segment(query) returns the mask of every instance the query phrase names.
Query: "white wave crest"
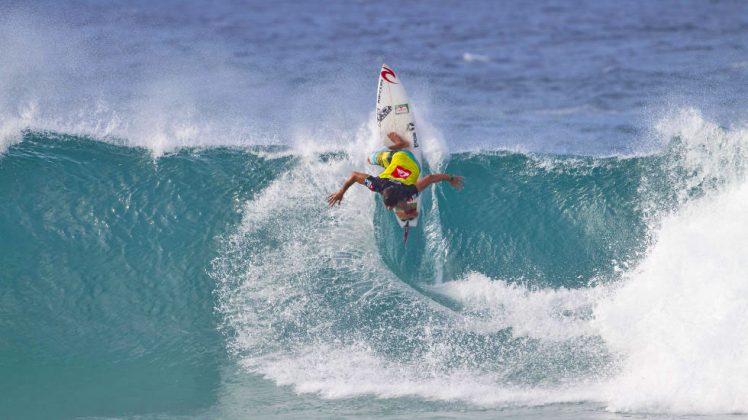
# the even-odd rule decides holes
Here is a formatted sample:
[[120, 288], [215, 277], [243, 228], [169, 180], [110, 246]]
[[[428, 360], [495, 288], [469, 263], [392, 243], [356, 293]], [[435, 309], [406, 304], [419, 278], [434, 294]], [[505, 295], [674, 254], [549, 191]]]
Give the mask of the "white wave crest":
[[589, 325], [593, 307], [600, 298], [610, 291], [604, 286], [582, 289], [532, 289], [498, 280], [492, 280], [480, 273], [472, 273], [461, 280], [449, 282], [433, 287], [435, 291], [451, 298], [463, 305], [462, 313], [465, 317], [466, 326], [481, 331], [495, 331], [511, 327], [514, 336], [525, 336], [550, 340], [562, 340], [595, 333]]

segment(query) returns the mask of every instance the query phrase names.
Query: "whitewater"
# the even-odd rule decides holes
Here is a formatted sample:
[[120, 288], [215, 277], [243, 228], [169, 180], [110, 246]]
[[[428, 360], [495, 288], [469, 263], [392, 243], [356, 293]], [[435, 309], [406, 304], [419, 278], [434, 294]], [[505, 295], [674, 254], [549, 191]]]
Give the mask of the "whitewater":
[[[451, 3], [412, 3], [396, 16], [378, 17], [376, 5], [366, 3], [203, 5], [67, 2], [56, 12], [44, 2], [0, 4], [0, 225], [0, 418], [625, 418], [743, 417], [748, 414], [748, 245], [748, 102], [745, 40], [748, 32], [741, 4], [690, 5], [675, 12], [667, 4], [627, 6], [599, 3], [493, 5], [488, 1], [469, 11]], [[380, 61], [391, 63], [409, 89], [428, 170], [464, 175], [467, 187], [461, 192], [439, 185], [423, 194], [424, 218], [404, 246], [401, 229], [374, 194], [354, 185], [341, 205], [330, 209], [324, 200], [353, 171], [360, 171], [377, 141], [373, 104]], [[406, 35], [381, 31], [391, 26], [412, 28]]]

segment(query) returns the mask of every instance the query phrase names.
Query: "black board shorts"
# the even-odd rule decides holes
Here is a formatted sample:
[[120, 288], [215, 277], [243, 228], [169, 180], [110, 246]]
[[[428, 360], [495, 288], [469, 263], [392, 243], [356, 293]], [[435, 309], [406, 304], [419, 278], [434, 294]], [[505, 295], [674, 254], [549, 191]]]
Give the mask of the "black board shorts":
[[401, 183], [390, 179], [371, 176], [368, 176], [364, 181], [364, 185], [372, 191], [376, 192], [381, 194], [385, 189], [393, 186], [409, 190], [409, 196], [410, 198], [414, 197], [418, 195], [418, 191], [415, 185], [404, 185]]

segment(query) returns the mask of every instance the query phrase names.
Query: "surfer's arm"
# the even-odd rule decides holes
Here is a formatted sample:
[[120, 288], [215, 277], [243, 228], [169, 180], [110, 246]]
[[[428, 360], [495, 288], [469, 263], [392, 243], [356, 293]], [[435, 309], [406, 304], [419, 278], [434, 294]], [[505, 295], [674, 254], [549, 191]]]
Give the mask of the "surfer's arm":
[[342, 187], [338, 191], [334, 193], [329, 195], [327, 199], [329, 206], [332, 206], [341, 202], [346, 191], [355, 183], [364, 184], [365, 179], [369, 176], [369, 174], [357, 172], [353, 172], [349, 178], [345, 182]]
[[410, 145], [410, 143], [394, 132], [388, 133], [388, 137], [393, 143], [393, 145], [389, 146], [389, 149], [394, 150], [400, 150], [408, 148]]
[[431, 185], [438, 182], [447, 181], [453, 187], [459, 190], [463, 188], [464, 184], [464, 180], [462, 176], [451, 175], [447, 174], [431, 174], [424, 177], [417, 181], [415, 185], [419, 193]]

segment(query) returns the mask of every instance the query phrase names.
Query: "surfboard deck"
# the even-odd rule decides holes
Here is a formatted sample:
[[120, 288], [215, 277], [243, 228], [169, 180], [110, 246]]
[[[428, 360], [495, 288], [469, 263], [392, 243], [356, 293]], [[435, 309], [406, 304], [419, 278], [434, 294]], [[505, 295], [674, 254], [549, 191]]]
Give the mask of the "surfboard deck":
[[[417, 136], [415, 122], [412, 111], [412, 107], [408, 99], [405, 89], [394, 71], [384, 63], [379, 73], [376, 106], [376, 115], [379, 132], [380, 140], [385, 147], [390, 147], [392, 143], [387, 136], [389, 132], [395, 132], [411, 144], [406, 150], [412, 153], [421, 168], [419, 179], [423, 176], [423, 170], [421, 148]], [[421, 199], [420, 194], [415, 198], [407, 203], [409, 208], [415, 206], [419, 214], [415, 218], [408, 220], [401, 220], [396, 214], [395, 217], [402, 228], [408, 225], [412, 227], [417, 225], [421, 215]]]

